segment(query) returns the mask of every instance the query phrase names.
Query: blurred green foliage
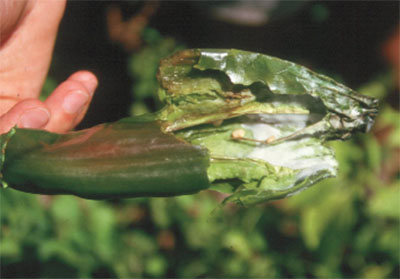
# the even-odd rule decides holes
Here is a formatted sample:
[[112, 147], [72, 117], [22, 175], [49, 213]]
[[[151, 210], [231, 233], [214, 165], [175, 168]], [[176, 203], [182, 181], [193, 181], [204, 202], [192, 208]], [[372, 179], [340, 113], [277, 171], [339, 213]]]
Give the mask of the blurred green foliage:
[[[356, 136], [352, 141], [333, 143], [340, 166], [339, 177], [322, 182], [294, 197], [260, 206], [245, 208], [230, 205], [220, 208], [221, 195], [211, 191], [204, 191], [196, 195], [171, 198], [131, 199], [108, 201], [92, 201], [70, 196], [36, 196], [9, 189], [1, 191], [1, 234], [0, 239], [1, 277], [92, 278], [116, 277], [121, 278], [199, 277], [230, 278], [236, 277], [279, 278], [287, 277], [304, 278], [308, 277], [327, 278], [393, 278], [399, 276], [399, 244], [400, 186], [398, 168], [394, 168], [400, 148], [399, 112], [383, 102], [373, 133]], [[155, 77], [159, 59], [182, 47], [172, 39], [164, 39], [155, 30], [147, 30], [147, 46], [131, 57], [129, 70], [135, 81], [133, 88], [135, 102], [131, 111], [133, 115], [155, 109], [158, 103], [153, 98], [157, 87]], [[385, 99], [390, 74], [385, 74], [360, 89], [362, 93]], [[50, 80], [47, 86], [55, 87]]]
[[171, 38], [165, 38], [161, 36], [158, 31], [152, 28], [145, 28], [142, 33], [143, 41], [146, 42], [146, 46], [129, 58], [129, 72], [134, 81], [132, 86], [133, 102], [130, 109], [130, 115], [139, 115], [153, 111], [162, 107], [156, 95], [157, 95], [158, 85], [156, 77], [160, 60], [168, 56], [176, 51], [184, 49], [184, 45], [177, 42]]

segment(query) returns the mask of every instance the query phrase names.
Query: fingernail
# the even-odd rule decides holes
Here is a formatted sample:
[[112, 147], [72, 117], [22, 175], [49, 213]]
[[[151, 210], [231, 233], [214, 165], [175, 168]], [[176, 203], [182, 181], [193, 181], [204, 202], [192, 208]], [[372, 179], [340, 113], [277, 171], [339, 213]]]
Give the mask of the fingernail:
[[73, 91], [68, 94], [64, 99], [63, 102], [62, 107], [65, 112], [69, 114], [74, 114], [78, 112], [87, 102], [89, 98], [88, 94], [82, 91], [77, 90], [79, 91]]
[[97, 87], [98, 83], [96, 79], [90, 78], [92, 79], [88, 79], [85, 85], [85, 86], [92, 95], [93, 93]]
[[34, 108], [23, 113], [20, 117], [18, 124], [19, 127], [24, 128], [40, 128], [47, 124], [49, 120], [50, 115], [48, 111], [46, 109], [42, 108]]
[[83, 82], [83, 84], [90, 93], [92, 94], [96, 88], [98, 84], [98, 83], [97, 79], [92, 76], [93, 75], [86, 74], [85, 75], [81, 75], [77, 78], [78, 80]]

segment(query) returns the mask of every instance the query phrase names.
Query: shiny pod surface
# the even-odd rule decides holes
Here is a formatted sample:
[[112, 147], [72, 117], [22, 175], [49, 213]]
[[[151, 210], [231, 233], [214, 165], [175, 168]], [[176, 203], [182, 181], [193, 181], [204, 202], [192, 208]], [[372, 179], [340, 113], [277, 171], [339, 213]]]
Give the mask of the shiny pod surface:
[[206, 149], [188, 143], [173, 136], [162, 132], [158, 122], [122, 121], [117, 123], [99, 125], [89, 129], [62, 135], [36, 130], [18, 129], [8, 142], [2, 170], [3, 179], [10, 187], [27, 192], [50, 194], [70, 194], [93, 199], [154, 196], [166, 196], [188, 194], [194, 193], [209, 187], [207, 172], [209, 157]]

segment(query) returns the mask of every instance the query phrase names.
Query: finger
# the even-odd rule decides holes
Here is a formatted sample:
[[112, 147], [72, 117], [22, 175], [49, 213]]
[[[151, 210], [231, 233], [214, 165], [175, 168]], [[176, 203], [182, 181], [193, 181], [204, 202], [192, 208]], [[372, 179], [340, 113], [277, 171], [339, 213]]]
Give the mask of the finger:
[[49, 96], [45, 102], [51, 113], [51, 117], [44, 129], [55, 132], [65, 132], [73, 128], [83, 117], [91, 100], [94, 90], [97, 85], [97, 80], [92, 73], [81, 71], [74, 74], [56, 88], [53, 93]]
[[[92, 73], [88, 71], [78, 71], [69, 77], [68, 80], [72, 80], [80, 82], [84, 85], [89, 92], [92, 97], [97, 87], [98, 83], [97, 77]], [[81, 122], [85, 115], [90, 104], [89, 102], [82, 110], [75, 120], [74, 127]]]
[[42, 128], [49, 122], [50, 116], [50, 112], [43, 103], [36, 99], [28, 99], [18, 103], [13, 107], [6, 113], [0, 117], [0, 134], [8, 132], [12, 127], [17, 126], [20, 128], [31, 128], [38, 129]]

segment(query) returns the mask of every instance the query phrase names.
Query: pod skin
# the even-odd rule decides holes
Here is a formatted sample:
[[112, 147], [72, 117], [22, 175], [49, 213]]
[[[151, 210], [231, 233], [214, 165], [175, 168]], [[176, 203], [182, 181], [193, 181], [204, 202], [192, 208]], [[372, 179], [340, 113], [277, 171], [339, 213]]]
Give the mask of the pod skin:
[[86, 198], [94, 199], [155, 196], [169, 196], [195, 193], [209, 187], [207, 175], [207, 168], [209, 164], [208, 151], [204, 148], [189, 144], [169, 134], [162, 132], [159, 123], [155, 121], [149, 122], [131, 120], [96, 126], [82, 131], [65, 134], [58, 134], [35, 130], [23, 129], [15, 129], [14, 135], [3, 135], [3, 145], [7, 145], [2, 170], [2, 180], [11, 187], [22, 191], [43, 194], [71, 194]]
[[[160, 85], [159, 96], [166, 104], [159, 116], [166, 131], [173, 131], [178, 136], [187, 141], [207, 148], [210, 154], [210, 166], [208, 174], [212, 189], [231, 195], [224, 201], [230, 201], [243, 205], [250, 205], [291, 196], [300, 192], [322, 180], [336, 175], [338, 167], [334, 152], [325, 142], [332, 140], [344, 140], [359, 132], [367, 132], [371, 127], [378, 112], [378, 100], [358, 93], [326, 76], [316, 73], [300, 65], [274, 57], [262, 54], [232, 49], [192, 49], [179, 52], [161, 61], [158, 76]], [[243, 136], [235, 137], [237, 130], [242, 131]]]

